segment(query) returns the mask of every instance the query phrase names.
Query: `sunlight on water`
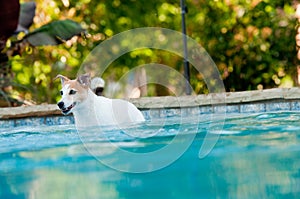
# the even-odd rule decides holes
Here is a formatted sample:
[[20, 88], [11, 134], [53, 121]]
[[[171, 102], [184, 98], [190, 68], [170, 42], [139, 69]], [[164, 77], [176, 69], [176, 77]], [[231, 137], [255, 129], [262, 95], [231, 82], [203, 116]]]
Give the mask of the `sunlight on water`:
[[[148, 121], [142, 124], [123, 128], [106, 127], [102, 128], [92, 128], [85, 131], [78, 132], [73, 125], [25, 127], [10, 129], [0, 127], [0, 198], [146, 198], [298, 198], [300, 194], [300, 112], [276, 112], [246, 115], [228, 115], [222, 129], [210, 132], [221, 135], [217, 144], [207, 157], [199, 160], [198, 153], [208, 129], [219, 121], [216, 117], [213, 121], [204, 116], [196, 118], [169, 118], [164, 121]], [[160, 150], [174, 142], [179, 146], [190, 134], [195, 136], [193, 142], [180, 158], [171, 164], [157, 171], [142, 174], [124, 173], [110, 168], [101, 163], [101, 159], [122, 164], [128, 168], [144, 162], [134, 162], [121, 158], [112, 146], [116, 146], [121, 149], [133, 153], [146, 154]], [[161, 154], [151, 159], [154, 167], [156, 163], [165, 161], [169, 154]], [[95, 152], [92, 156], [87, 147]], [[179, 134], [179, 139], [173, 139]]]

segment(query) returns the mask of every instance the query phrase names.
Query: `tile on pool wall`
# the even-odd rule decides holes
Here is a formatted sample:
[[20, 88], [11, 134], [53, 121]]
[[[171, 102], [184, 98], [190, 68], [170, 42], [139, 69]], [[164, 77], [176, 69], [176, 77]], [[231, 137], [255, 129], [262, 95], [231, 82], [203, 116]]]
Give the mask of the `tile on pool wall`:
[[148, 120], [151, 118], [150, 111], [151, 110], [142, 110], [142, 113], [145, 119]]
[[44, 124], [44, 117], [29, 117], [31, 118], [27, 118], [15, 119], [14, 127], [15, 125], [15, 127], [22, 126], [37, 126], [43, 124]]
[[200, 114], [209, 114], [213, 113], [213, 109], [212, 106], [203, 106], [199, 108], [200, 112]]
[[[174, 108], [160, 109], [156, 109], [142, 110], [142, 112], [146, 120], [149, 120], [155, 118], [163, 118], [172, 117], [191, 116], [200, 114], [200, 107], [183, 107], [181, 108]], [[206, 112], [208, 112], [207, 109]], [[209, 112], [211, 112], [210, 110]]]
[[51, 117], [46, 117], [45, 120], [45, 124], [50, 125], [65, 125], [74, 124], [74, 117], [72, 116], [53, 116]]
[[14, 120], [0, 120], [0, 128], [9, 128], [14, 126]]
[[146, 120], [150, 120], [156, 118], [161, 118], [170, 117], [176, 114], [177, 114], [178, 110], [179, 111], [181, 110], [167, 109], [150, 109], [148, 110], [142, 110], [142, 113], [144, 117]]
[[266, 110], [265, 103], [256, 103], [254, 104], [241, 104], [240, 107], [240, 112], [243, 113], [252, 113], [265, 112]]
[[180, 116], [182, 112], [183, 111], [179, 108], [172, 108], [168, 109], [163, 109], [163, 113], [162, 116], [165, 117], [171, 117]]
[[219, 105], [211, 107], [213, 108], [213, 112], [216, 113], [223, 114], [221, 113], [226, 113], [227, 109], [226, 111], [226, 106], [224, 105]]
[[152, 118], [150, 119], [155, 118], [159, 118], [160, 116], [160, 110], [158, 109], [149, 109], [148, 112], [149, 118]]
[[200, 108], [198, 107], [184, 107], [186, 108], [181, 108], [181, 114], [179, 116], [185, 117], [188, 116], [195, 116], [200, 114], [201, 112]]
[[74, 120], [73, 116], [49, 116], [47, 117], [36, 117], [22, 118], [6, 120], [0, 120], [0, 127], [3, 128], [15, 127], [24, 126], [38, 126], [43, 124], [46, 125], [61, 125], [66, 124], [66, 125], [70, 124], [74, 124]]
[[240, 111], [240, 106], [236, 104], [234, 105], [226, 105], [226, 113], [239, 113]]
[[291, 102], [291, 103], [290, 107], [291, 105], [291, 110], [294, 111], [300, 111], [300, 102], [296, 101]]
[[267, 103], [266, 106], [266, 111], [287, 111], [291, 109], [290, 102], [270, 102], [272, 103]]

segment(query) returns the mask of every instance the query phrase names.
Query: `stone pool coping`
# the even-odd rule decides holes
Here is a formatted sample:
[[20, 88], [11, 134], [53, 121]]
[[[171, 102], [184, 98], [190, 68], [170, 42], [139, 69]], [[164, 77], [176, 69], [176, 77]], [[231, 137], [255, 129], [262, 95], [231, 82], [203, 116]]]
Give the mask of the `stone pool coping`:
[[[176, 97], [172, 96], [160, 97], [145, 97], [137, 99], [131, 99], [130, 101], [134, 103], [138, 108], [145, 112], [148, 110], [156, 109], [161, 110], [168, 110], [172, 109], [175, 110], [179, 108], [188, 109], [200, 107], [200, 113], [207, 113], [216, 112], [216, 108], [225, 107], [227, 112], [241, 113], [242, 112], [257, 112], [283, 110], [300, 110], [300, 88], [296, 87], [291, 88], [278, 88], [262, 90], [248, 91], [239, 92], [217, 93], [219, 94], [214, 93], [205, 95], [185, 96]], [[0, 108], [0, 120], [5, 120], [35, 117], [39, 117], [62, 116], [62, 115], [55, 104], [42, 104], [40, 105], [16, 107]], [[159, 114], [161, 116], [171, 116], [178, 113], [175, 111], [167, 111], [167, 113]]]

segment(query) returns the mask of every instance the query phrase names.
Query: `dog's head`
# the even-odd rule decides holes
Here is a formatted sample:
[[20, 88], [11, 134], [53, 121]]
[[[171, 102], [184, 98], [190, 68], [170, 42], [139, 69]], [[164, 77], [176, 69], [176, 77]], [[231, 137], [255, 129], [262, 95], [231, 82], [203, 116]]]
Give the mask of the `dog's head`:
[[60, 91], [61, 96], [62, 96], [61, 100], [57, 103], [58, 106], [62, 112], [62, 113], [66, 115], [73, 112], [77, 107], [81, 103], [87, 98], [90, 81], [90, 77], [89, 73], [84, 75], [78, 76], [75, 80], [71, 80], [68, 78], [62, 75], [57, 75], [55, 79], [60, 78], [62, 86], [62, 88]]

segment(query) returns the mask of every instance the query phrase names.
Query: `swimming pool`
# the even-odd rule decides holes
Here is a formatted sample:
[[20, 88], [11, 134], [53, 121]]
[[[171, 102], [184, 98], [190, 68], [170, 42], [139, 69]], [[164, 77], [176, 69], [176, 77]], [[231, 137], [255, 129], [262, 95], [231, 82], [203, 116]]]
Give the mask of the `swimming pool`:
[[[227, 114], [222, 131], [215, 132], [221, 135], [213, 150], [204, 158], [200, 159], [198, 156], [200, 147], [203, 143], [207, 130], [211, 124], [207, 116], [192, 116], [184, 121], [179, 117], [170, 117], [162, 123], [158, 120], [150, 121], [142, 124], [127, 128], [136, 135], [128, 134], [124, 131], [108, 127], [102, 130], [103, 135], [94, 137], [93, 132], [77, 132], [73, 124], [65, 125], [47, 125], [8, 127], [0, 127], [0, 198], [118, 198], [290, 198], [300, 198], [300, 111], [278, 111], [276, 112]], [[179, 130], [184, 133], [175, 142], [185, 142], [187, 136], [197, 128], [191, 144], [177, 160], [167, 166], [152, 172], [144, 173], [131, 173], [118, 171], [106, 165], [106, 161], [124, 164], [128, 167], [133, 166], [137, 162], [127, 161], [119, 162], [114, 150], [111, 150], [111, 142], [126, 151], [137, 153], [145, 153], [158, 150], [173, 141]], [[151, 160], [153, 164], [163, 161], [168, 157], [163, 153]], [[90, 152], [95, 144], [102, 149], [95, 154]]]

